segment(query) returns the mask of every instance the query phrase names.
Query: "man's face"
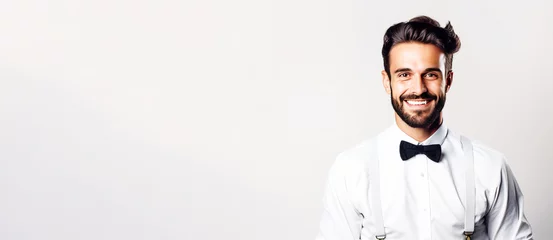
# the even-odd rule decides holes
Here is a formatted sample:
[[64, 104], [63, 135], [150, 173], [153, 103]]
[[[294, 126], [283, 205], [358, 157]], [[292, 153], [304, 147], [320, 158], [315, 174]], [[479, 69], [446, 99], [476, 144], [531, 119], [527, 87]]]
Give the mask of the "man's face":
[[385, 71], [382, 72], [384, 85], [386, 90], [391, 96], [392, 105], [398, 117], [408, 125], [414, 128], [427, 128], [433, 123], [437, 121], [441, 121], [441, 112], [445, 104], [446, 97], [446, 93], [449, 89], [452, 79], [452, 72], [450, 72], [444, 77], [445, 56], [439, 48], [433, 45], [420, 43], [408, 42], [410, 43], [401, 43], [394, 46], [389, 53], [390, 73], [389, 77]]

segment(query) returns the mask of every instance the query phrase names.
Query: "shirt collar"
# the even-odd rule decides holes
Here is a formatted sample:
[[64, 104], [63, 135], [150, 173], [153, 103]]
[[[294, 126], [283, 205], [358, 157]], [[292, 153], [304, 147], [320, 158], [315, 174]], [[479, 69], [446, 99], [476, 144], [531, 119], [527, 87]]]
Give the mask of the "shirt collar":
[[409, 136], [398, 127], [396, 122], [394, 121], [394, 122], [391, 126], [394, 138], [399, 142], [399, 141], [403, 140], [416, 145], [420, 144], [423, 145], [437, 144], [442, 145], [446, 137], [447, 137], [448, 129], [446, 125], [442, 123], [435, 133], [434, 133], [428, 138], [422, 142], [418, 142], [418, 141]]

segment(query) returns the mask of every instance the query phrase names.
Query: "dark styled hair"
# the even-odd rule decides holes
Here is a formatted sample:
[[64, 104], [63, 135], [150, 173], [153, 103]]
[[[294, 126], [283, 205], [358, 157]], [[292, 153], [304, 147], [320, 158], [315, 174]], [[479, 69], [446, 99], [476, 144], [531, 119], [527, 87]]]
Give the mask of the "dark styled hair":
[[388, 28], [384, 36], [383, 40], [382, 55], [384, 63], [384, 68], [389, 77], [391, 78], [390, 74], [389, 53], [393, 46], [400, 43], [409, 42], [417, 42], [435, 45], [437, 47], [444, 53], [446, 58], [445, 65], [446, 74], [452, 67], [453, 54], [460, 50], [461, 43], [459, 38], [455, 33], [451, 24], [449, 21], [444, 28], [440, 27], [440, 24], [435, 20], [427, 16], [418, 16], [411, 19], [407, 22], [402, 22], [395, 24]]

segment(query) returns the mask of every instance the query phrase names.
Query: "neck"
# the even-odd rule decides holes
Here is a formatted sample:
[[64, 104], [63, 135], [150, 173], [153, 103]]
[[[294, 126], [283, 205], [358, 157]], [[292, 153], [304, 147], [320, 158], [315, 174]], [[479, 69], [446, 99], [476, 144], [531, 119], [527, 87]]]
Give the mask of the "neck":
[[407, 124], [396, 114], [395, 117], [396, 123], [397, 125], [400, 129], [402, 131], [409, 136], [419, 142], [422, 142], [427, 139], [434, 134], [441, 125], [442, 123], [442, 116], [440, 112], [440, 116], [432, 123], [427, 127], [421, 128], [416, 128], [412, 127]]

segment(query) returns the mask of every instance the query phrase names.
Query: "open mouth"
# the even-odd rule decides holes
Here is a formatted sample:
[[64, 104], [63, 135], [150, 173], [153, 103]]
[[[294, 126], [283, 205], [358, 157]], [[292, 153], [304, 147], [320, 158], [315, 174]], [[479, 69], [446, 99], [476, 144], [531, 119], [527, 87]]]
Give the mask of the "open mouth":
[[412, 99], [410, 100], [403, 100], [410, 106], [421, 106], [419, 107], [427, 106], [430, 102], [432, 100], [428, 99]]

